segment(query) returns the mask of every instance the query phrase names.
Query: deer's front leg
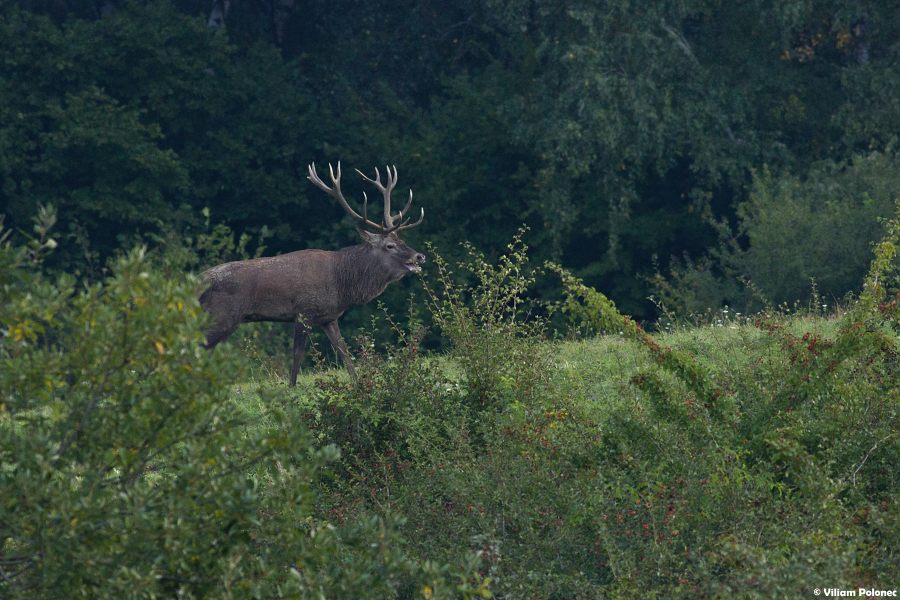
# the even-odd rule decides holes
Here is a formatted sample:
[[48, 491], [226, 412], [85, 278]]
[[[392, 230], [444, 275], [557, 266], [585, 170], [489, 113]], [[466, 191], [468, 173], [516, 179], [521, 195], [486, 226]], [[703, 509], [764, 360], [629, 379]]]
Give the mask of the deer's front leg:
[[295, 386], [296, 384], [299, 371], [304, 355], [309, 332], [309, 327], [304, 323], [298, 321], [295, 325], [293, 345], [293, 361], [290, 376], [290, 386]]
[[337, 319], [322, 326], [332, 345], [341, 358], [352, 379], [356, 378], [351, 356], [341, 336]]

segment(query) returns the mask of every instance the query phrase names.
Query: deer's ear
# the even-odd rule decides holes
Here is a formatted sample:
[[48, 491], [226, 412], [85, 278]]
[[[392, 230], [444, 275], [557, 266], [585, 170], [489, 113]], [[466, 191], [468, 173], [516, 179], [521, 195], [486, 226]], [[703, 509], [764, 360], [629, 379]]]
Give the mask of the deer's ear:
[[358, 232], [363, 241], [371, 245], [374, 245], [378, 243], [381, 237], [380, 235], [366, 231], [362, 229], [357, 229]]

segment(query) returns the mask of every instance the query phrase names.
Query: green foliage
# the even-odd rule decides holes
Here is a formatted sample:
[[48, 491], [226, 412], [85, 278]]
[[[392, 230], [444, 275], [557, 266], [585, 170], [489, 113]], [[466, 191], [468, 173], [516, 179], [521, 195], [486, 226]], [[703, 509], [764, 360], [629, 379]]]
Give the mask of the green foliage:
[[898, 272], [900, 268], [897, 258], [900, 253], [900, 203], [898, 203], [896, 213], [892, 219], [886, 221], [886, 235], [874, 248], [874, 257], [863, 285], [863, 289], [856, 307], [858, 318], [865, 318], [879, 315], [892, 320], [892, 324], [896, 329], [897, 306], [884, 303], [889, 294], [896, 295], [900, 290]]
[[[897, 223], [891, 222], [891, 235], [880, 244], [865, 288], [873, 292], [849, 308], [842, 322], [765, 314], [752, 325], [745, 319], [652, 336], [619, 312], [609, 299], [554, 264], [547, 267], [564, 279], [563, 299], [553, 305], [586, 333], [614, 333], [582, 342], [539, 343], [540, 326], [523, 318], [521, 299], [531, 283], [524, 250], [516, 241], [494, 265], [477, 256], [454, 268], [438, 258], [438, 292], [431, 290], [433, 317], [454, 344], [446, 357], [423, 356], [415, 334], [385, 356], [363, 353], [357, 386], [329, 377], [312, 384], [308, 417], [323, 441], [341, 446], [339, 474], [323, 488], [318, 509], [339, 522], [367, 514], [403, 514], [398, 533], [408, 551], [453, 564], [467, 550], [475, 553], [474, 567], [496, 595], [547, 598], [734, 596], [759, 598], [802, 595], [827, 581], [864, 581], [871, 587], [888, 587], [897, 562], [890, 543], [900, 523], [894, 496], [897, 491], [898, 363], [896, 305], [889, 295], [898, 284], [893, 268]], [[456, 269], [476, 275], [469, 287], [451, 283]], [[551, 352], [550, 360], [526, 360], [522, 347]], [[520, 368], [507, 388], [502, 383], [512, 363]], [[541, 381], [536, 392], [523, 383]]]
[[540, 340], [544, 324], [540, 318], [528, 318], [532, 310], [525, 296], [537, 276], [528, 264], [527, 249], [522, 240], [525, 230], [519, 231], [507, 247], [507, 253], [499, 257], [493, 266], [471, 245], [466, 244], [469, 260], [459, 266], [473, 282], [469, 285], [462, 285], [454, 281], [452, 272], [445, 261], [431, 249], [438, 272], [435, 290], [426, 283], [426, 290], [434, 323], [451, 344], [450, 355], [461, 370], [468, 394], [467, 401], [474, 411], [506, 408], [511, 402], [539, 399], [546, 387], [551, 360]]
[[[142, 233], [158, 231], [160, 222], [176, 228], [200, 224], [200, 208], [211, 207], [218, 218], [255, 234], [264, 225], [276, 226], [281, 242], [294, 237], [279, 212], [295, 217], [304, 208], [303, 181], [297, 175], [306, 159], [297, 155], [297, 132], [306, 117], [307, 105], [291, 89], [303, 87], [296, 75], [272, 50], [258, 45], [241, 52], [198, 20], [185, 17], [166, 2], [129, 3], [103, 19], [66, 19], [61, 25], [44, 16], [7, 4], [0, 13], [0, 46], [6, 59], [0, 71], [0, 121], [0, 170], [2, 209], [17, 226], [27, 222], [38, 203], [55, 203], [66, 226], [104, 258]], [[54, 260], [69, 268], [82, 266], [67, 246]], [[249, 199], [266, 199], [262, 206]]]
[[808, 294], [808, 281], [815, 280], [819, 293], [828, 298], [839, 297], [856, 286], [864, 275], [871, 251], [871, 244], [880, 237], [882, 228], [878, 220], [893, 215], [897, 200], [897, 161], [889, 156], [872, 155], [857, 160], [845, 170], [833, 171], [826, 166], [812, 174], [805, 184], [794, 178], [776, 178], [765, 172], [757, 178], [750, 200], [739, 208], [742, 233], [748, 240], [747, 250], [734, 250], [729, 259], [733, 269], [754, 282], [773, 303], [802, 299]]
[[234, 350], [208, 352], [202, 348], [204, 316], [197, 300], [197, 280], [186, 275], [172, 276], [139, 247], [112, 262], [108, 277], [92, 284], [78, 284], [73, 277], [47, 275], [41, 261], [56, 244], [48, 231], [56, 216], [45, 208], [27, 245], [14, 244], [6, 231], [0, 239], [0, 440], [0, 573], [0, 596], [12, 598], [138, 598], [166, 596], [277, 597], [390, 597], [411, 586], [467, 590], [444, 581], [471, 581], [465, 568], [417, 560], [404, 553], [396, 538], [397, 519], [365, 514], [338, 527], [314, 514], [315, 484], [339, 455], [334, 447], [317, 445], [300, 425], [304, 416], [284, 390], [259, 390], [262, 410], [252, 415], [233, 402], [231, 384], [245, 376], [244, 361]]
[[[750, 173], [769, 167], [773, 181], [835, 179], [820, 163], [846, 164], [858, 155], [895, 154], [898, 86], [896, 1], [859, 3], [750, 1], [739, 3], [684, 2], [600, 3], [573, 7], [543, 0], [455, 0], [440, 7], [346, 0], [234, 4], [223, 28], [208, 27], [209, 4], [188, 0], [108, 1], [99, 9], [90, 2], [6, 2], [0, 10], [0, 206], [12, 227], [25, 228], [39, 203], [58, 205], [63, 233], [78, 240], [50, 258], [57, 268], [86, 271], [86, 256], [104, 259], [165, 223], [181, 230], [200, 225], [203, 206], [234, 230], [255, 236], [267, 225], [272, 233], [268, 252], [343, 245], [355, 237], [338, 210], [303, 180], [306, 163], [340, 158], [358, 167], [395, 161], [431, 215], [410, 240], [429, 239], [448, 258], [465, 238], [494, 258], [523, 221], [532, 227], [528, 240], [540, 258], [559, 261], [640, 319], [653, 315], [642, 278], [653, 273], [655, 256], [667, 272], [671, 256], [694, 256], [701, 271], [673, 263], [694, 291], [690, 311], [742, 301], [740, 279], [749, 276], [768, 294], [795, 300], [814, 275], [826, 294], [840, 297], [859, 281], [870, 236], [873, 207], [860, 209], [861, 195], [826, 194], [831, 205], [822, 207], [819, 192], [771, 214], [747, 212], [755, 242], [736, 255], [751, 272], [731, 272], [732, 264], [715, 253], [719, 240], [712, 219], [733, 222], [739, 205], [762, 195]], [[837, 251], [780, 234], [811, 211], [821, 222], [812, 235], [852, 221]], [[362, 312], [349, 314], [348, 331], [368, 319]], [[383, 23], [404, 23], [406, 35], [397, 37]], [[405, 293], [385, 297], [393, 310], [400, 309]], [[771, 262], [783, 246], [790, 260]], [[772, 183], [771, 194], [795, 194]]]
[[[39, 225], [23, 245], [0, 237], [0, 595], [25, 598], [170, 596], [311, 597], [799, 597], [827, 581], [889, 587], [898, 567], [892, 543], [900, 534], [897, 503], [898, 305], [896, 220], [865, 277], [870, 248], [897, 202], [897, 1], [598, 3], [576, 6], [543, 0], [454, 1], [439, 6], [383, 2], [235, 3], [223, 29], [207, 26], [208, 2], [114, 2], [4, 3], [0, 10], [0, 207], [13, 229]], [[444, 357], [423, 354], [423, 333], [415, 324], [382, 356], [365, 343], [356, 385], [334, 374], [307, 380], [297, 393], [277, 383], [231, 385], [260, 377], [233, 346], [202, 353], [196, 283], [182, 273], [254, 253], [251, 241], [271, 236], [268, 252], [340, 245], [354, 236], [337, 211], [304, 184], [305, 163], [338, 158], [358, 166], [396, 161], [432, 215], [411, 236], [432, 239], [438, 277], [427, 281], [428, 322], [449, 348]], [[651, 313], [643, 280], [659, 262], [656, 297], [678, 313], [795, 301], [814, 283], [827, 304], [866, 283], [840, 320], [763, 314], [750, 327], [744, 318], [652, 336], [619, 309], [641, 318]], [[559, 309], [594, 340], [550, 343], [528, 297], [550, 289], [527, 266], [523, 237], [504, 243], [524, 220], [537, 255], [568, 265]], [[104, 276], [97, 264], [148, 236], [154, 249], [119, 255]], [[63, 233], [50, 237], [54, 214], [39, 206], [57, 204]], [[462, 238], [471, 242], [459, 267], [450, 268]], [[407, 293], [397, 285], [386, 299], [395, 310]], [[404, 23], [402, 37], [383, 23]]]
[[248, 376], [236, 351], [202, 351], [195, 281], [166, 272], [138, 249], [114, 261], [108, 277], [89, 286], [45, 273], [40, 261], [53, 247], [53, 212], [47, 209], [25, 245], [3, 242], [0, 386], [3, 467], [0, 471], [3, 594], [12, 597], [145, 597], [165, 595], [245, 597], [376, 597], [471, 598], [518, 595], [543, 598], [734, 596], [748, 597], [797, 596], [834, 579], [888, 588], [898, 565], [891, 545], [900, 527], [897, 505], [898, 418], [897, 219], [891, 220], [870, 267], [863, 293], [839, 321], [761, 314], [752, 326], [743, 319], [651, 336], [600, 293], [555, 264], [547, 267], [563, 279], [563, 297], [553, 305], [587, 334], [613, 333], [582, 341], [548, 342], [526, 299], [536, 280], [520, 237], [493, 264], [478, 253], [454, 268], [438, 256], [438, 278], [427, 282], [431, 317], [452, 345], [445, 356], [422, 352], [423, 329], [417, 317], [405, 329], [390, 321], [400, 342], [379, 354], [364, 338], [354, 383], [342, 373], [303, 378], [295, 390], [278, 383], [233, 385]]
[[[561, 276], [563, 283], [563, 300], [556, 306], [582, 329], [594, 334], [616, 332], [628, 339], [638, 343], [649, 351], [660, 366], [682, 380], [698, 397], [707, 409], [715, 409], [722, 392], [710, 379], [709, 374], [687, 354], [661, 345], [634, 320], [621, 314], [616, 308], [614, 303], [601, 293], [589, 287], [561, 267], [549, 262], [547, 267]], [[643, 377], [636, 380], [638, 384], [659, 391], [660, 385], [656, 379]]]
[[856, 290], [866, 271], [872, 245], [883, 233], [881, 222], [895, 212], [898, 200], [897, 158], [892, 154], [873, 153], [842, 166], [827, 164], [816, 165], [807, 178], [777, 176], [766, 170], [756, 176], [750, 199], [738, 207], [739, 224], [736, 233], [723, 226], [721, 246], [711, 256], [695, 263], [687, 259], [674, 265], [668, 277], [657, 273], [651, 282], [663, 304], [682, 315], [724, 305], [735, 306], [746, 312], [760, 309], [761, 304], [772, 306], [800, 301], [804, 305], [814, 293], [830, 305], [841, 301], [844, 295]]

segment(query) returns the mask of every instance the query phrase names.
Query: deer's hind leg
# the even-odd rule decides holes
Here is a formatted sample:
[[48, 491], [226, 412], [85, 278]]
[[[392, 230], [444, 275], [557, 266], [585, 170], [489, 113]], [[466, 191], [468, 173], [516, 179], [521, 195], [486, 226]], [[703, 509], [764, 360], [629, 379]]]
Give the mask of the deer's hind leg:
[[344, 364], [352, 379], [356, 379], [354, 367], [352, 363], [352, 358], [341, 336], [337, 320], [322, 325], [322, 326], [332, 345], [340, 356]]

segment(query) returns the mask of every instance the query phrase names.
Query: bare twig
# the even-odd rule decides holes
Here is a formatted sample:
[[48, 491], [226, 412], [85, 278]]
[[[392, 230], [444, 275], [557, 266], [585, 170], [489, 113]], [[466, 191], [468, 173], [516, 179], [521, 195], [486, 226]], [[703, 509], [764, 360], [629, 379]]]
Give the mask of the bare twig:
[[881, 444], [889, 439], [895, 435], [893, 432], [875, 443], [869, 450], [854, 470], [851, 476], [851, 482], [854, 487], [856, 484], [856, 475], [861, 469], [864, 465], [870, 456], [879, 446]]

